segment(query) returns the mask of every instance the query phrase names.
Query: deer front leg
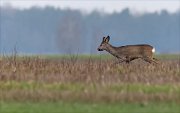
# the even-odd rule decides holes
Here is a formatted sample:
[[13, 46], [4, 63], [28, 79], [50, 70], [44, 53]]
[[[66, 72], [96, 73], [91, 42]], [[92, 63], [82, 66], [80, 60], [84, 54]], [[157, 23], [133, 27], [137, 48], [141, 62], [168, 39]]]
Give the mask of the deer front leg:
[[118, 63], [122, 63], [126, 61], [126, 59], [122, 59], [124, 60], [119, 60]]
[[118, 58], [117, 61], [112, 64], [112, 65], [116, 65], [126, 61], [126, 59], [122, 58]]
[[130, 57], [126, 56], [126, 61], [125, 59], [126, 63], [128, 63], [129, 65], [130, 60], [131, 62]]
[[139, 57], [132, 57], [126, 56], [126, 63], [129, 63], [134, 60], [138, 58]]
[[125, 58], [118, 58], [118, 63], [121, 63], [127, 61], [127, 59]]

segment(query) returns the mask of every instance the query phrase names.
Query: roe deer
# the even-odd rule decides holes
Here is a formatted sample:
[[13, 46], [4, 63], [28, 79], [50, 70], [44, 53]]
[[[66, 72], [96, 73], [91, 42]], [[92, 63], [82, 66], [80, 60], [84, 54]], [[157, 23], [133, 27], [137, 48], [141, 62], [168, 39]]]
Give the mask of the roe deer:
[[125, 61], [127, 63], [131, 62], [133, 60], [140, 58], [147, 62], [152, 63], [156, 63], [157, 65], [157, 59], [153, 58], [153, 53], [155, 52], [155, 48], [150, 45], [145, 44], [135, 45], [129, 45], [117, 47], [115, 47], [108, 43], [110, 39], [110, 38], [108, 35], [107, 37], [103, 37], [103, 38], [102, 42], [98, 48], [98, 51], [102, 51], [105, 50], [117, 58], [118, 58], [118, 59], [120, 63]]

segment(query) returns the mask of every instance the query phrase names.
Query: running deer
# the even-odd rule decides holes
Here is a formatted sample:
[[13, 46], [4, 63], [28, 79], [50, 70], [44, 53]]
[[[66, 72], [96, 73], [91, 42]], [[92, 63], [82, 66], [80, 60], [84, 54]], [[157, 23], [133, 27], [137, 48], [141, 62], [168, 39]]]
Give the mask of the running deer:
[[98, 51], [101, 51], [105, 50], [117, 58], [118, 58], [119, 62], [120, 63], [124, 62], [128, 63], [132, 61], [133, 60], [140, 58], [147, 62], [152, 63], [156, 63], [157, 65], [157, 59], [153, 58], [153, 53], [155, 52], [155, 48], [150, 45], [145, 44], [135, 45], [129, 45], [117, 47], [115, 47], [110, 44], [109, 43], [110, 38], [108, 35], [107, 37], [103, 37], [103, 38], [102, 42], [98, 48]]

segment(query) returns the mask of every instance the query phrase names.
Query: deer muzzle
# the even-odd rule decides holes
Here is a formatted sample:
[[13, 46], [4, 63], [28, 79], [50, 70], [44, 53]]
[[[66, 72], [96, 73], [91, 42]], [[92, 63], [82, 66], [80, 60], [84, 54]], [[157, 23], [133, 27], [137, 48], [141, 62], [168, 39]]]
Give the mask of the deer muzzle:
[[99, 51], [103, 51], [103, 49], [98, 48], [97, 50]]

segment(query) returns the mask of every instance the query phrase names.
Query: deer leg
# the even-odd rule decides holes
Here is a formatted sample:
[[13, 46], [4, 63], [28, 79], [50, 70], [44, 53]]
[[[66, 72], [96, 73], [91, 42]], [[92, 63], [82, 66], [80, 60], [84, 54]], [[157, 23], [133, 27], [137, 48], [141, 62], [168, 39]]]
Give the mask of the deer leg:
[[129, 63], [134, 60], [138, 58], [139, 57], [126, 57], [126, 63]]
[[118, 61], [113, 63], [112, 65], [116, 65], [121, 63], [125, 61], [125, 59], [119, 58], [118, 57]]
[[158, 60], [157, 59], [152, 57], [153, 58], [149, 58], [153, 63], [158, 64]]
[[155, 64], [159, 64], [159, 60], [155, 58], [152, 58], [152, 60]]
[[127, 62], [129, 65], [130, 60], [131, 62], [130, 57], [126, 57], [126, 64]]
[[144, 58], [142, 59], [151, 64], [152, 62], [153, 61], [148, 58]]
[[143, 58], [146, 62], [158, 64], [153, 58], [146, 57], [144, 58]]
[[158, 59], [154, 58], [153, 59], [153, 60], [158, 61]]
[[159, 62], [159, 60], [155, 58], [152, 58], [155, 63], [158, 64]]
[[125, 59], [118, 59], [118, 63], [122, 63], [123, 62], [127, 60]]
[[136, 59], [138, 59], [138, 57], [134, 57], [129, 59], [131, 60], [129, 61], [132, 61]]

